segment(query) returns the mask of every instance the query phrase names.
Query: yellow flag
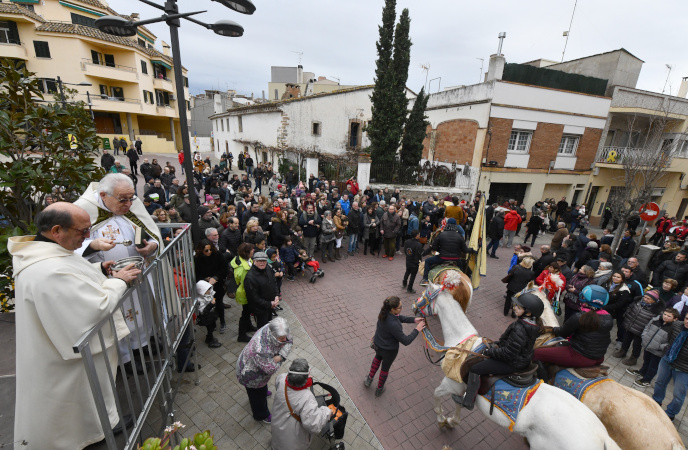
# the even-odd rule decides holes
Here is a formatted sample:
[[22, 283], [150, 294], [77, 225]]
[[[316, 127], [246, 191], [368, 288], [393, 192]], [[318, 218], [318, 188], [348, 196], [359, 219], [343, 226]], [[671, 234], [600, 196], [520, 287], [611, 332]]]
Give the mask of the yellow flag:
[[485, 196], [481, 196], [481, 199], [473, 226], [469, 243], [470, 248], [477, 250], [477, 254], [470, 254], [468, 262], [468, 266], [472, 271], [472, 285], [475, 290], [480, 286], [480, 278], [486, 276], [486, 263], [487, 259], [486, 248], [487, 241], [486, 237], [485, 220]]

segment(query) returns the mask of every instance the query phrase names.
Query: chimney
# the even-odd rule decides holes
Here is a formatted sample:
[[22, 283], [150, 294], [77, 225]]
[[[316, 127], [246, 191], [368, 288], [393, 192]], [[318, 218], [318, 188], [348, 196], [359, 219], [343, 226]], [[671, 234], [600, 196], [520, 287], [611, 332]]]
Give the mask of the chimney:
[[684, 77], [682, 80], [677, 96], [685, 99], [688, 93], [688, 77]]
[[140, 17], [138, 13], [131, 13], [130, 16], [134, 21], [138, 21], [139, 17]]
[[502, 79], [505, 63], [505, 59], [503, 55], [499, 54], [494, 54], [490, 56], [490, 57], [488, 70], [485, 81], [500, 80]]
[[161, 41], [163, 53], [166, 56], [170, 57], [172, 56], [170, 50], [171, 46], [164, 41]]
[[302, 65], [298, 65], [297, 68], [297, 79], [296, 83], [302, 83], [304, 82], [303, 75], [303, 67]]

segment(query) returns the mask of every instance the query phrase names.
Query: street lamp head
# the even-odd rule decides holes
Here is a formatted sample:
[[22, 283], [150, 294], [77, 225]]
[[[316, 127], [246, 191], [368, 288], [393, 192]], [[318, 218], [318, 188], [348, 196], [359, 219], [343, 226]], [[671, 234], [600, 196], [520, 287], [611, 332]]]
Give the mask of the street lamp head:
[[243, 14], [247, 14], [250, 15], [254, 13], [256, 9], [255, 5], [249, 0], [212, 0], [219, 3], [228, 8]]
[[80, 82], [82, 83], [78, 83], [77, 86], [92, 86], [92, 83], [84, 82]]
[[99, 18], [95, 22], [96, 28], [105, 33], [123, 37], [130, 37], [136, 35], [137, 31], [137, 26], [129, 20], [116, 16], [104, 16]]
[[237, 23], [229, 20], [222, 20], [210, 25], [210, 28], [217, 34], [222, 36], [233, 37], [239, 37], [243, 35], [244, 31], [243, 27]]

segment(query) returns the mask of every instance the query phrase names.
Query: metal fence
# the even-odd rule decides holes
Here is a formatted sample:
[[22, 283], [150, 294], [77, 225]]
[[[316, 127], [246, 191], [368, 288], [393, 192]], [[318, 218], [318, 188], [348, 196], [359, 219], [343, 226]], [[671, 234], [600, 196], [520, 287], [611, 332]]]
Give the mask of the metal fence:
[[[158, 438], [174, 419], [174, 399], [181, 382], [181, 377], [174, 383], [173, 376], [175, 352], [180, 348], [189, 355], [195, 355], [193, 313], [197, 306], [192, 242], [189, 224], [165, 224], [165, 228], [183, 228], [182, 232], [169, 243], [161, 254], [147, 265], [133, 285], [125, 292], [112, 316], [102, 321], [80, 338], [73, 348], [75, 353], [81, 354], [108, 449], [113, 450], [118, 448], [109, 417], [115, 410], [121, 424], [126, 424], [126, 416], [131, 416], [134, 422], [133, 429], [122, 427], [125, 444], [120, 448], [133, 449], [145, 438], [141, 434], [148, 415], [155, 406], [159, 409], [162, 419], [159, 430], [152, 431]], [[117, 334], [117, 319], [121, 325], [120, 312], [126, 320], [133, 322], [134, 329], [124, 338]], [[111, 337], [118, 343], [115, 362], [113, 351], [102, 351]], [[132, 371], [128, 378], [125, 360], [130, 358]], [[178, 362], [185, 369], [190, 357]], [[195, 382], [200, 383], [197, 370]]]
[[424, 163], [416, 165], [403, 165], [398, 162], [390, 164], [371, 164], [370, 173], [370, 183], [387, 183], [397, 185], [412, 185], [470, 189], [475, 181], [478, 170], [467, 165], [457, 166], [454, 164], [450, 165], [436, 162], [425, 161]]

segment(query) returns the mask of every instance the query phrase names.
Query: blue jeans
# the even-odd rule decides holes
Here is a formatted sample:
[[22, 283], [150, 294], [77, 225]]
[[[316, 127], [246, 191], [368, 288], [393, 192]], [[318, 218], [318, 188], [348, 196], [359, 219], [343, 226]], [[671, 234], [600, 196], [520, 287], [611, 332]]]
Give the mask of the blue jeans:
[[438, 255], [425, 259], [425, 264], [423, 278], [424, 280], [428, 280], [429, 273], [433, 267], [439, 264], [441, 264], [445, 261]]
[[662, 357], [653, 354], [645, 350], [643, 356], [643, 364], [639, 372], [643, 375], [641, 380], [645, 381], [650, 382], [654, 377], [657, 373], [659, 363]]
[[247, 175], [252, 175], [253, 171], [253, 166], [246, 166]]
[[351, 253], [355, 252], [357, 245], [359, 235], [356, 233], [349, 235], [349, 239], [348, 252]]
[[[491, 239], [489, 243], [486, 248], [486, 252], [490, 254], [492, 255], [490, 256], [496, 256], [496, 251], [499, 247], [500, 239]], [[492, 251], [489, 250], [492, 249]]]
[[666, 414], [673, 419], [679, 413], [685, 399], [688, 385], [688, 373], [680, 371], [671, 367], [669, 363], [663, 358], [659, 364], [659, 368], [652, 398], [660, 405], [664, 399], [668, 382], [673, 378], [674, 382], [673, 399], [666, 409]]
[[574, 220], [571, 224], [570, 233], [574, 233], [577, 227], [579, 226], [579, 222], [575, 221]]

